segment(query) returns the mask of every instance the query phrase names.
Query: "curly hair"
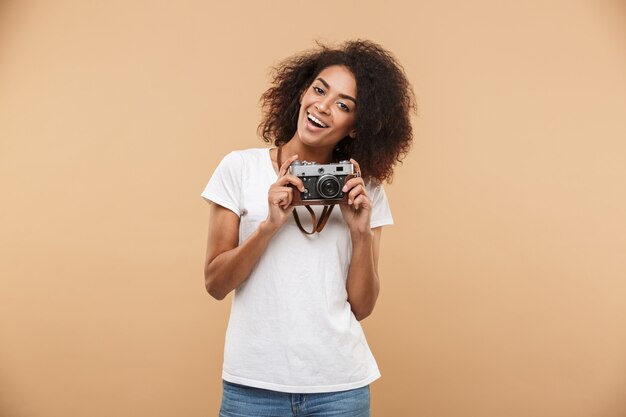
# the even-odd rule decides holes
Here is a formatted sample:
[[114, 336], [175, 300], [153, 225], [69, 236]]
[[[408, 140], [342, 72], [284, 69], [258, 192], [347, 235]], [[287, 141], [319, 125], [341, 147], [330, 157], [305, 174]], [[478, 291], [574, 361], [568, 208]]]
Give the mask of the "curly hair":
[[410, 114], [416, 110], [414, 93], [401, 65], [393, 55], [374, 42], [363, 40], [346, 41], [339, 48], [332, 48], [319, 43], [317, 48], [292, 56], [273, 68], [272, 85], [261, 97], [263, 116], [258, 129], [264, 141], [279, 146], [289, 141], [296, 132], [300, 105], [299, 101], [302, 93], [307, 89], [321, 71], [330, 66], [339, 65], [347, 67], [355, 77], [357, 87], [355, 124], [356, 128], [356, 138], [345, 137], [338, 144], [333, 153], [333, 159], [337, 161], [353, 158], [359, 162], [364, 177], [377, 180], [391, 182], [394, 165], [405, 157], [411, 147], [413, 137]]

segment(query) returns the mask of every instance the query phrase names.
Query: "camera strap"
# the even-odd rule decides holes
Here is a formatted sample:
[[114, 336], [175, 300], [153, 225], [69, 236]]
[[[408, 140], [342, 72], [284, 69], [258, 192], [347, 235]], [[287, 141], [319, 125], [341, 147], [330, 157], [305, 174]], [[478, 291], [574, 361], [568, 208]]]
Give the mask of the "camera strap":
[[312, 208], [308, 205], [303, 206], [308, 210], [311, 215], [312, 221], [313, 230], [309, 231], [305, 230], [300, 221], [296, 206], [295, 208], [294, 206], [293, 215], [296, 223], [300, 230], [305, 234], [310, 235], [321, 232], [328, 220], [330, 216], [335, 205], [324, 206], [321, 214], [319, 220], [318, 220], [316, 215]]
[[[313, 209], [308, 205], [304, 206], [311, 215], [312, 225], [313, 229], [311, 231], [307, 231], [302, 225], [296, 207], [294, 207], [293, 212], [293, 216], [296, 223], [300, 230], [307, 235], [311, 235], [315, 233], [320, 233], [325, 226], [334, 208], [334, 204], [332, 205], [324, 206], [321, 214], [319, 220], [318, 220], [316, 215]], [[281, 169], [282, 163], [281, 153], [282, 149], [282, 145], [277, 148], [277, 165], [279, 170]]]

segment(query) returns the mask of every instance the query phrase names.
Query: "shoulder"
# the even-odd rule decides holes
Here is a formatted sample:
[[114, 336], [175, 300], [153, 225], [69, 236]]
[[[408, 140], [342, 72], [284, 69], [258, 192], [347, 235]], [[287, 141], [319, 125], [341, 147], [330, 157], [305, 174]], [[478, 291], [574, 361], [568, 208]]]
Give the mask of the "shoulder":
[[368, 194], [377, 193], [384, 193], [384, 190], [382, 182], [374, 178], [364, 178], [365, 187]]
[[248, 148], [250, 149], [236, 150], [231, 152], [225, 157], [235, 158], [248, 161], [249, 160], [259, 160], [268, 157], [269, 153], [269, 148]]
[[373, 179], [365, 179], [365, 188], [368, 195], [374, 206], [379, 206], [379, 205], [388, 207], [389, 204], [385, 190], [383, 186], [382, 182], [372, 178]]
[[265, 148], [253, 148], [249, 149], [231, 151], [222, 158], [219, 164], [219, 168], [224, 169], [240, 169], [246, 166], [255, 165], [263, 162], [267, 158], [269, 157], [269, 149]]

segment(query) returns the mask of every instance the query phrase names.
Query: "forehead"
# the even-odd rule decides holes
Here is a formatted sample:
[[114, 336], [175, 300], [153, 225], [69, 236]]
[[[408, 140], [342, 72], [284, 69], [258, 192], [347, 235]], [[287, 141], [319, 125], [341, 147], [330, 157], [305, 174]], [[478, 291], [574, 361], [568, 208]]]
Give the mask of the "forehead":
[[335, 65], [336, 66], [331, 66], [324, 69], [316, 76], [316, 79], [321, 78], [329, 85], [332, 90], [338, 93], [349, 95], [356, 98], [357, 87], [356, 84], [356, 80], [352, 72], [347, 67]]

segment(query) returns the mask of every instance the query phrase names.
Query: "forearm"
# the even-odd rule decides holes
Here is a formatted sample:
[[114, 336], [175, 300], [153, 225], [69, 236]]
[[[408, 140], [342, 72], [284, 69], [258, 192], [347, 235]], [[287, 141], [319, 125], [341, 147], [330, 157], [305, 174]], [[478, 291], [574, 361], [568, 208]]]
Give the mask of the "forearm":
[[370, 315], [374, 308], [379, 292], [379, 280], [374, 260], [373, 239], [373, 232], [369, 230], [365, 232], [355, 233], [351, 233], [352, 243], [352, 254], [347, 282], [348, 301], [357, 320], [361, 320]]
[[206, 265], [205, 270], [205, 282], [207, 290], [213, 297], [219, 300], [223, 299], [228, 293], [237, 288], [247, 279], [258, 260], [266, 248], [277, 229], [269, 226], [267, 222], [262, 222], [256, 230], [240, 245], [217, 256]]

